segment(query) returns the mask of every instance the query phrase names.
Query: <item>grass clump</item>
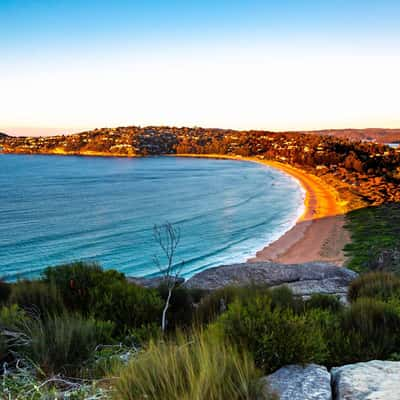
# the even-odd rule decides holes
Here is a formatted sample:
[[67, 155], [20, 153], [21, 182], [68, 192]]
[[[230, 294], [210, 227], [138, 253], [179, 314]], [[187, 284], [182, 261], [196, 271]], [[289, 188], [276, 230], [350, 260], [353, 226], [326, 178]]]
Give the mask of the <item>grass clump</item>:
[[136, 358], [131, 360], [127, 366], [120, 370], [115, 385], [115, 400], [138, 400], [142, 399], [161, 400], [218, 400], [222, 399], [241, 400], [263, 399], [271, 398], [266, 396], [260, 398], [261, 392], [257, 381], [260, 376], [260, 372], [256, 368], [251, 357], [246, 351], [242, 351], [215, 336], [198, 333], [189, 338], [183, 335], [178, 335], [175, 341], [161, 342], [151, 342], [147, 350]]
[[386, 301], [392, 298], [400, 298], [400, 278], [392, 273], [388, 272], [371, 272], [366, 274], [361, 275], [351, 282], [348, 292], [348, 298], [350, 301], [354, 301], [360, 298], [365, 297], [378, 299]]
[[27, 340], [23, 343], [16, 345], [16, 351], [23, 357], [30, 361], [35, 365], [46, 375], [61, 373], [72, 376], [78, 372], [83, 364], [91, 355], [98, 344], [106, 344], [112, 342], [111, 335], [113, 328], [113, 324], [108, 322], [97, 321], [91, 318], [87, 319], [79, 315], [66, 314], [50, 316], [44, 320], [35, 318], [26, 321], [21, 330]]

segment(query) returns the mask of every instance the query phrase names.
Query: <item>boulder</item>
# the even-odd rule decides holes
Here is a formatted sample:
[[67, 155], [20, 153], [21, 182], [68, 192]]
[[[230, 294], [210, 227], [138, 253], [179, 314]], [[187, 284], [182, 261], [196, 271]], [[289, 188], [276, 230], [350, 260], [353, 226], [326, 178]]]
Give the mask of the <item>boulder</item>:
[[256, 263], [248, 263], [228, 265], [207, 269], [195, 275], [185, 283], [185, 287], [213, 290], [227, 286], [238, 285], [261, 284], [274, 287], [285, 285], [292, 289], [295, 294], [301, 296], [309, 296], [315, 293], [321, 293], [345, 296], [347, 292], [347, 288], [350, 282], [357, 276], [356, 272], [331, 264], [320, 262], [312, 262], [300, 264], [282, 264], [267, 262], [260, 262]]
[[336, 400], [400, 400], [400, 362], [386, 361], [376, 361], [363, 362], [347, 365], [340, 367], [332, 368], [331, 372], [334, 396]]
[[331, 383], [331, 376], [325, 367], [314, 364], [310, 364], [305, 366], [295, 365], [284, 366], [274, 373], [262, 379], [264, 392], [276, 393], [280, 400], [332, 400]]

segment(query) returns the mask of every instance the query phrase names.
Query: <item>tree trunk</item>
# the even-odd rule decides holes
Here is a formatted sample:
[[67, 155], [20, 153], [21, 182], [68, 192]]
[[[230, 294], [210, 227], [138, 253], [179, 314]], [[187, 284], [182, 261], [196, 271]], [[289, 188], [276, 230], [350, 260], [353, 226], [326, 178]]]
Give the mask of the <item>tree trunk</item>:
[[162, 317], [162, 331], [164, 332], [166, 328], [167, 321], [166, 318], [166, 314], [169, 307], [169, 304], [172, 293], [172, 288], [169, 288], [168, 290], [168, 294], [166, 302], [163, 310]]

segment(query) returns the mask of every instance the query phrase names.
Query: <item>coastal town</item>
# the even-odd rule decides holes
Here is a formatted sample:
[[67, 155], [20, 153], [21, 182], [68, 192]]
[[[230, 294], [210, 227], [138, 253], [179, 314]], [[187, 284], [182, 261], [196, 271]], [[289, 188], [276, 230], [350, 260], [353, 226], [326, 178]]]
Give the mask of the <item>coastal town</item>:
[[335, 136], [288, 132], [278, 133], [266, 131], [240, 131], [219, 129], [162, 127], [134, 127], [103, 128], [70, 135], [61, 135], [46, 137], [24, 137], [0, 136], [0, 143], [3, 153], [81, 155], [118, 156], [178, 155], [183, 154], [206, 155], [222, 155], [242, 157], [253, 157], [263, 160], [272, 160], [298, 167], [320, 177], [335, 187], [344, 198], [350, 198], [355, 204], [354, 208], [368, 204], [377, 205], [390, 202], [400, 202], [400, 148], [377, 143], [373, 140], [356, 141]]

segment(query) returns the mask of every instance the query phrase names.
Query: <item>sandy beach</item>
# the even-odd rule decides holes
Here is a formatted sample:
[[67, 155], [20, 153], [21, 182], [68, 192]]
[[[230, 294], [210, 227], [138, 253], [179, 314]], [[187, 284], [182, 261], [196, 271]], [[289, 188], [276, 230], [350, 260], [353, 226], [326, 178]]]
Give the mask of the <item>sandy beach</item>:
[[257, 252], [256, 256], [248, 260], [248, 262], [271, 261], [283, 263], [297, 263], [313, 261], [322, 261], [329, 262], [339, 265], [343, 265], [345, 258], [342, 250], [344, 246], [350, 239], [348, 232], [344, 229], [344, 214], [346, 210], [346, 202], [341, 201], [335, 189], [316, 176], [307, 173], [297, 168], [277, 162], [248, 157], [209, 155], [180, 155], [178, 156], [191, 157], [217, 158], [256, 162], [278, 169], [294, 178], [301, 184], [305, 191], [304, 212], [297, 222], [295, 226], [274, 242]]

